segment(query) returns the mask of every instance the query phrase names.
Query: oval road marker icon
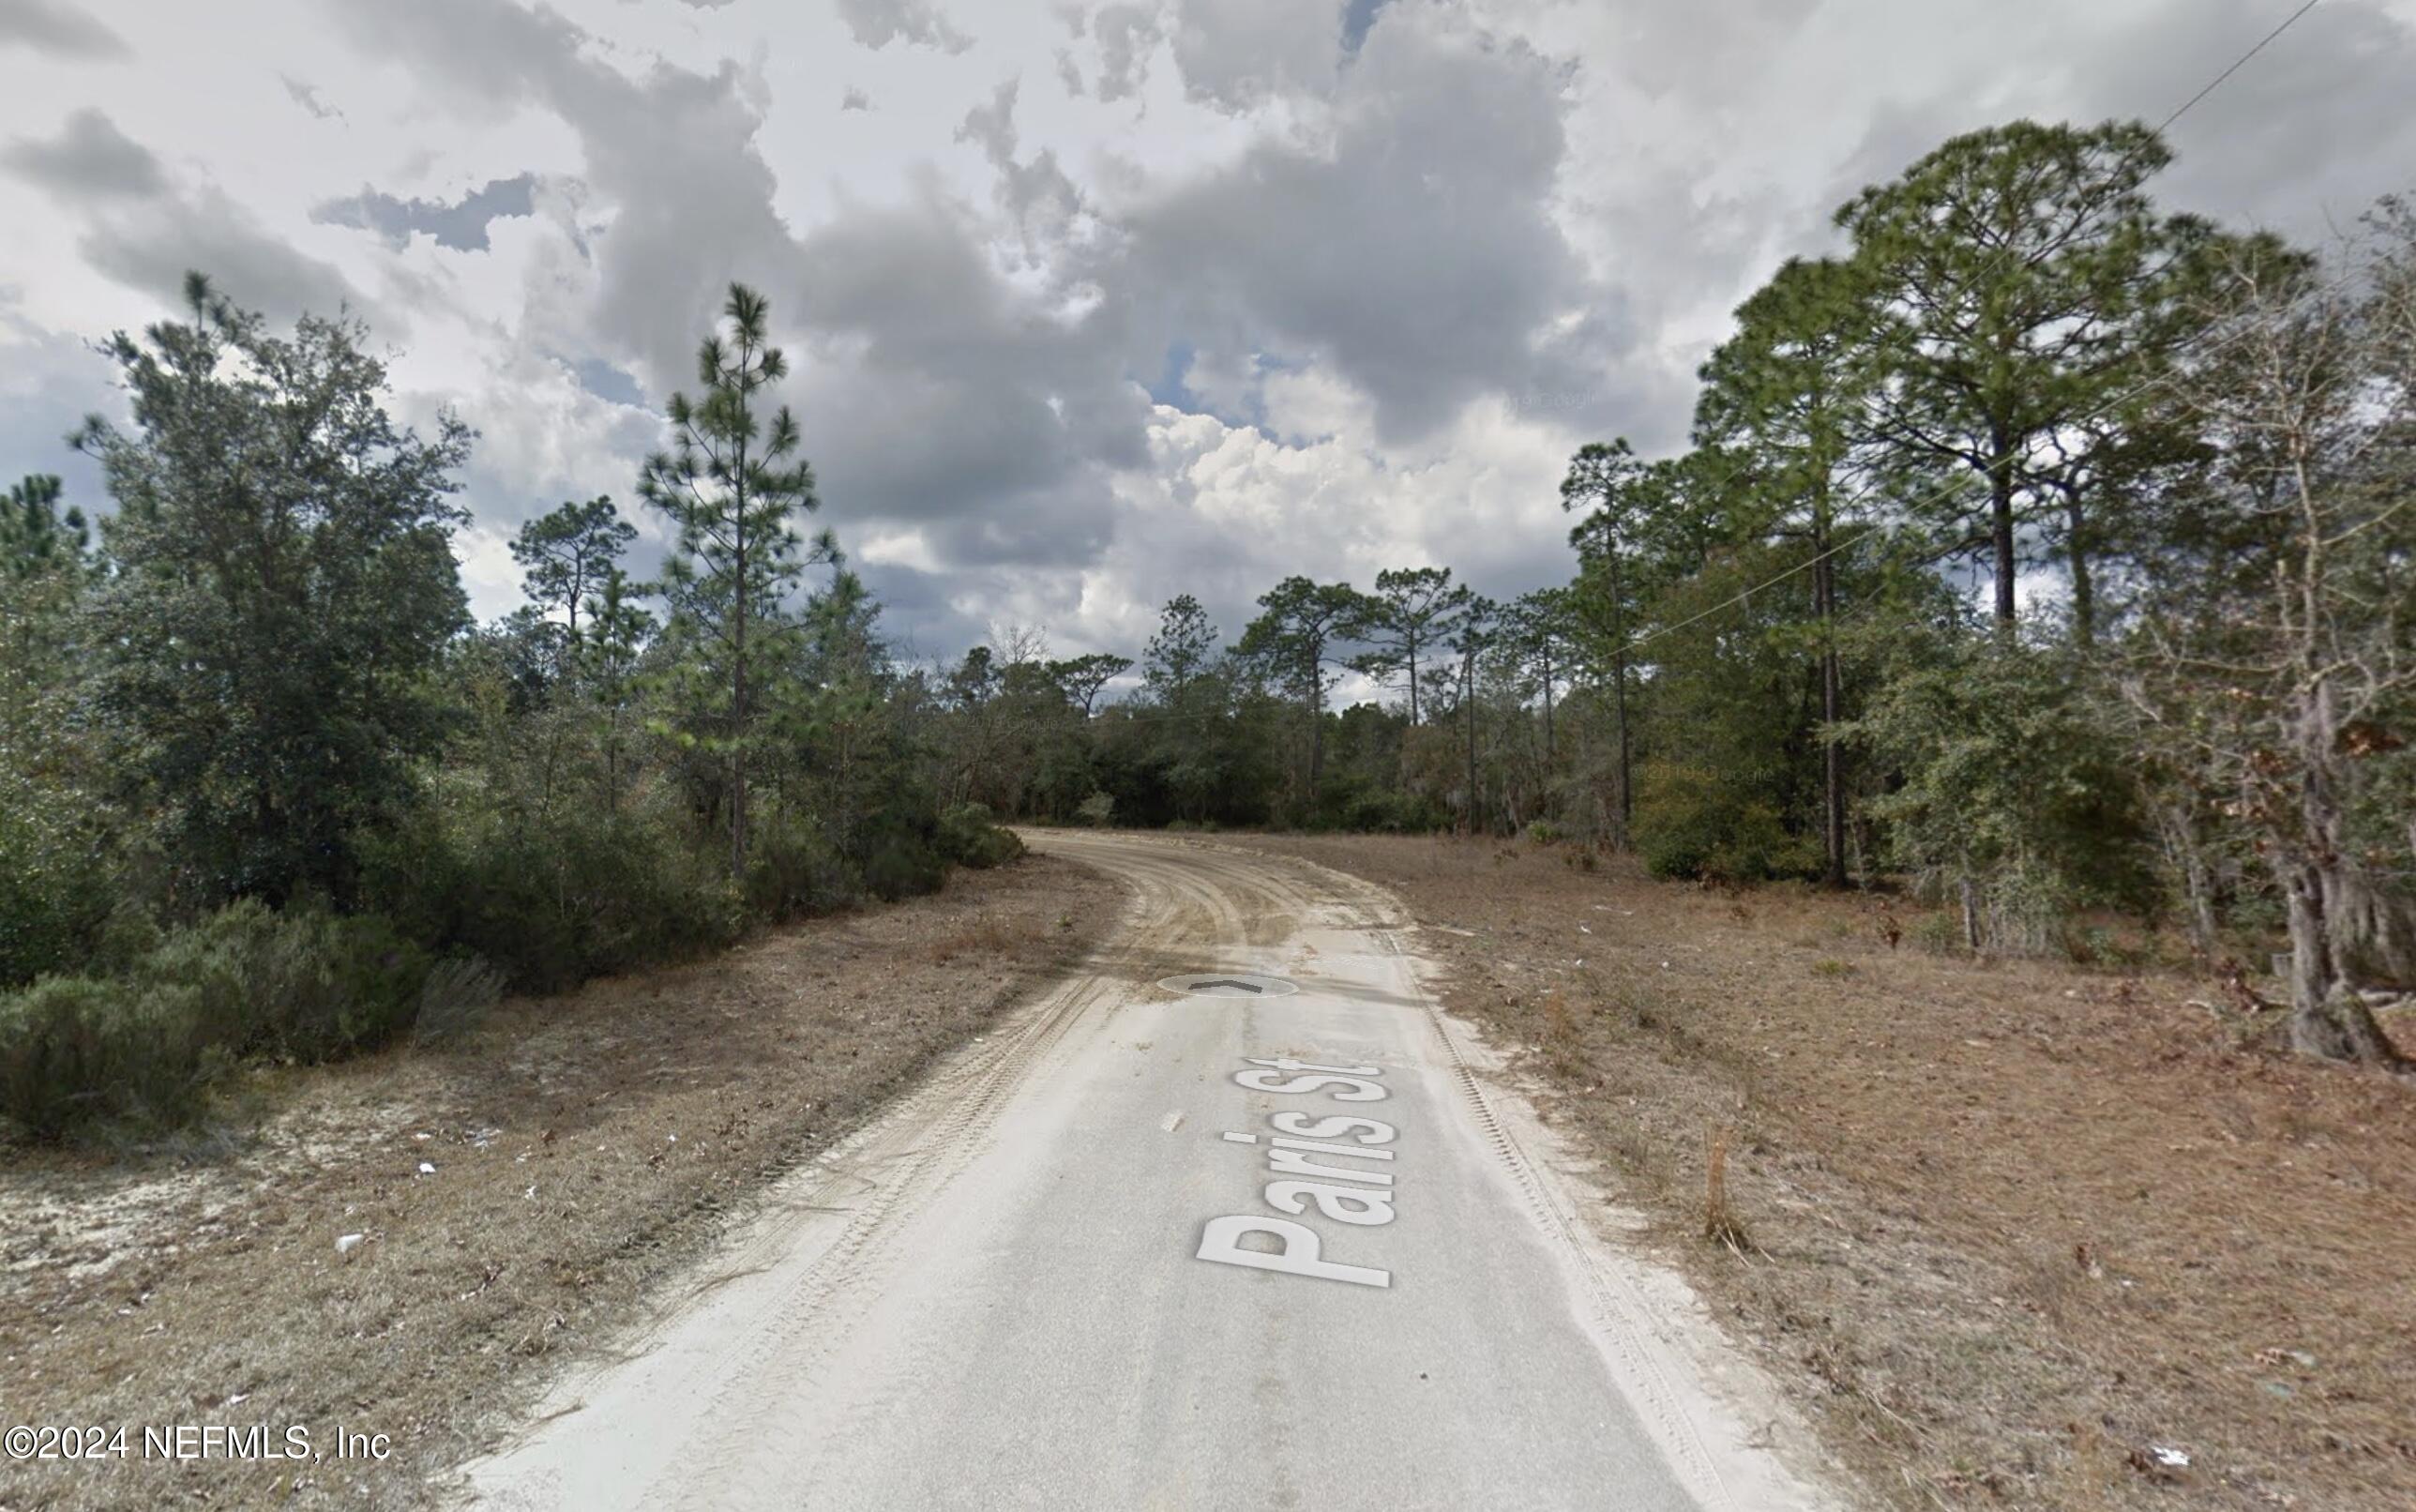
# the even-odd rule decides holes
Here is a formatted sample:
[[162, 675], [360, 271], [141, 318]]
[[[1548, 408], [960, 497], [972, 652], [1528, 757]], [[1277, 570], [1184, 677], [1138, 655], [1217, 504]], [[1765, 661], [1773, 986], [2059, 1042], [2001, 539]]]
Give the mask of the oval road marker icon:
[[1252, 998], [1290, 995], [1299, 990], [1296, 984], [1285, 978], [1244, 973], [1222, 973], [1210, 972], [1183, 975], [1160, 979], [1157, 985], [1170, 990], [1198, 995]]

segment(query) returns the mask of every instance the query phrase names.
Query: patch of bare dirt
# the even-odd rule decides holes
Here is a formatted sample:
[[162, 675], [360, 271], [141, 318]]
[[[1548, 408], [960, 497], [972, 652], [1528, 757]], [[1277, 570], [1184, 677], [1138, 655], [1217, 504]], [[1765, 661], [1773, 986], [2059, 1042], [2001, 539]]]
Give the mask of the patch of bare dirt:
[[[959, 873], [941, 895], [781, 930], [708, 962], [596, 983], [561, 998], [512, 1001], [459, 1048], [263, 1077], [247, 1090], [258, 1128], [116, 1164], [21, 1156], [0, 1167], [0, 1422], [131, 1428], [127, 1455], [80, 1464], [0, 1462], [0, 1508], [420, 1504], [499, 1409], [526, 1405], [561, 1360], [609, 1341], [648, 1288], [711, 1243], [767, 1182], [845, 1132], [889, 1095], [1090, 946], [1119, 913], [1120, 887], [1065, 860], [1034, 855], [994, 871]], [[320, 1458], [298, 1462], [145, 1459], [143, 1427], [306, 1428]], [[338, 1428], [390, 1440], [385, 1461], [331, 1459]]]
[[[2283, 1058], [2216, 1014], [2221, 990], [2177, 975], [1935, 956], [1895, 943], [1869, 901], [1778, 887], [1730, 897], [1648, 880], [1624, 861], [1579, 870], [1569, 849], [1407, 838], [1248, 839], [1232, 842], [1304, 856], [1393, 888], [1423, 924], [1421, 948], [1447, 965], [1449, 1005], [1479, 1022], [1545, 1084], [1549, 1115], [1606, 1158], [1622, 1201], [1653, 1215], [1653, 1241], [1811, 1405], [1831, 1446], [1880, 1504], [1895, 1506], [2299, 1508], [2311, 1512], [2406, 1512], [2416, 1490], [2416, 1094], [2383, 1076]], [[1726, 1213], [1705, 1211], [1714, 1147], [1721, 1146]]]

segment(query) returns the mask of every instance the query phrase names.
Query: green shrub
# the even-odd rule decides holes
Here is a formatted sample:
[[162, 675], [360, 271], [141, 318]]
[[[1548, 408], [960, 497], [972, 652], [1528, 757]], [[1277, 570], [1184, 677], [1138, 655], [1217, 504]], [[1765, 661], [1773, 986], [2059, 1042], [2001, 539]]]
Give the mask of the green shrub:
[[1963, 900], [1968, 890], [1980, 949], [1993, 955], [2016, 956], [2061, 955], [2078, 965], [2121, 961], [2122, 951], [2107, 930], [2089, 924], [2083, 915], [2091, 899], [2086, 885], [2076, 875], [2025, 857], [1968, 883], [1958, 882], [1945, 868], [1936, 869], [1915, 875], [1916, 894], [1944, 908], [1941, 926], [1951, 936], [1953, 949], [1969, 948], [1963, 919]]
[[1948, 955], [1959, 953], [1967, 947], [1964, 931], [1958, 916], [1949, 912], [1932, 912], [1922, 915], [1906, 935], [1916, 948], [1931, 954]]
[[275, 1010], [279, 1050], [306, 1062], [326, 1060], [387, 1044], [409, 1031], [417, 1018], [432, 962], [428, 951], [402, 937], [389, 921], [372, 915], [337, 916], [310, 913], [291, 916], [279, 948], [264, 964]]
[[95, 934], [91, 951], [83, 965], [83, 974], [100, 976], [124, 976], [131, 974], [164, 944], [168, 935], [150, 909], [129, 897], [118, 900]]
[[782, 824], [759, 831], [750, 838], [745, 903], [750, 917], [778, 922], [835, 911], [856, 900], [859, 884], [845, 861], [818, 830], [808, 824]]
[[2116, 693], [2105, 677], [2060, 646], [2006, 643], [1983, 636], [1954, 647], [1940, 658], [1881, 678], [1852, 736], [1878, 769], [1893, 772], [1889, 791], [1867, 799], [1864, 811], [1879, 823], [1889, 860], [1959, 910], [1968, 888], [1980, 946], [1993, 954], [2038, 955], [2065, 949], [2076, 918], [2086, 910], [2111, 908], [2137, 916], [2152, 913], [2161, 901], [2155, 871], [2159, 848], [2141, 801], [2144, 791]]
[[[124, 928], [112, 952], [120, 974], [107, 978], [52, 976], [0, 1004], [0, 1109], [37, 1139], [53, 1140], [80, 1125], [95, 1123], [172, 1124], [198, 1110], [207, 1067], [250, 1054], [320, 1063], [388, 1043], [413, 1030], [429, 1008], [432, 968], [429, 955], [380, 916], [340, 916], [308, 905], [277, 912], [247, 899], [172, 933]], [[475, 967], [461, 967], [442, 983], [434, 1021], [456, 1028], [483, 1005]]]
[[198, 1024], [207, 1043], [234, 1055], [270, 1054], [305, 1062], [322, 1062], [388, 1042], [413, 1026], [431, 963], [426, 951], [403, 938], [390, 922], [373, 915], [338, 916], [307, 906], [277, 913], [246, 899], [170, 937], [134, 968], [134, 981], [155, 987], [184, 986], [196, 991]]
[[896, 901], [904, 898], [937, 891], [944, 883], [946, 864], [929, 839], [903, 826], [887, 826], [867, 842], [862, 869], [863, 885], [868, 893], [883, 901]]
[[1025, 847], [1016, 834], [995, 824], [988, 808], [974, 802], [954, 806], [941, 816], [937, 839], [941, 854], [950, 862], [978, 869], [991, 868], [1024, 854]]
[[1083, 823], [1095, 827], [1107, 827], [1111, 822], [1115, 807], [1113, 795], [1103, 791], [1094, 793], [1078, 807], [1077, 813]]
[[1642, 767], [1638, 783], [1634, 833], [1637, 849], [1653, 875], [1668, 878], [1716, 878], [1736, 881], [1754, 881], [1816, 870], [1820, 861], [1809, 839], [1789, 836], [1774, 806], [1735, 791], [1712, 770], [1672, 762], [1652, 762]]
[[[474, 954], [492, 963], [514, 990], [536, 992], [563, 990], [593, 976], [704, 954], [733, 943], [744, 930], [747, 900], [718, 864], [720, 852], [689, 842], [672, 821], [641, 812], [564, 808], [541, 826], [459, 803], [365, 846], [365, 896], [409, 937], [442, 952]], [[759, 885], [775, 896], [798, 883], [775, 869]]]
[[1550, 821], [1538, 819], [1530, 823], [1525, 829], [1525, 839], [1531, 843], [1542, 846], [1551, 845], [1565, 838], [1563, 832]]
[[1440, 811], [1430, 799], [1415, 794], [1380, 788], [1360, 788], [1346, 793], [1332, 811], [1341, 828], [1356, 832], [1410, 833], [1431, 829], [1438, 821]]
[[2089, 895], [2076, 874], [2022, 859], [1983, 881], [1979, 885], [1981, 934], [1987, 949], [1994, 953], [2032, 956], [2061, 951], [2079, 960], [2078, 951], [2086, 948], [2077, 916]]
[[30, 1139], [52, 1143], [80, 1129], [104, 1124], [171, 1124], [187, 1118], [199, 1106], [215, 1059], [206, 1047], [198, 991], [189, 986], [51, 976], [0, 1001], [0, 1114]]

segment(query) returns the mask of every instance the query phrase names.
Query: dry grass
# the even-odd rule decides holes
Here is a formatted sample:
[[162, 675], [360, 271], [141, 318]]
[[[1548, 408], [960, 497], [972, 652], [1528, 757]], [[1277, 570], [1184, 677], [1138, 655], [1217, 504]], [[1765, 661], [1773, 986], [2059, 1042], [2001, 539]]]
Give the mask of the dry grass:
[[983, 959], [1011, 953], [1033, 928], [1033, 921], [1019, 918], [1009, 921], [985, 910], [956, 929], [951, 929], [933, 939], [927, 949], [930, 960], [944, 963], [963, 958]]
[[[2208, 1009], [2223, 989], [2182, 977], [2011, 960], [1983, 962], [1911, 947], [1925, 924], [1920, 910], [1781, 887], [1729, 897], [1650, 882], [1616, 860], [1585, 874], [1550, 851], [1407, 839], [1246, 840], [1348, 869], [1396, 890], [1428, 930], [1419, 946], [1448, 969], [1447, 998], [1535, 1072], [1551, 1119], [1603, 1157], [1622, 1198], [1657, 1217], [1653, 1241], [1801, 1394], [1874, 1503], [1896, 1507], [2282, 1508], [2317, 1512], [2406, 1512], [2416, 1500], [2416, 1094], [2386, 1078], [2274, 1054], [2262, 1026]], [[1704, 1237], [1721, 1208], [1749, 1222], [1754, 1250]]]
[[[562, 1359], [608, 1346], [647, 1289], [701, 1251], [768, 1181], [848, 1128], [941, 1053], [984, 1025], [1111, 923], [1121, 893], [1098, 876], [1053, 858], [1031, 857], [993, 872], [960, 873], [943, 895], [823, 920], [758, 939], [715, 961], [595, 984], [560, 999], [510, 1001], [457, 1046], [256, 1079], [248, 1098], [262, 1123], [123, 1162], [23, 1157], [0, 1166], [0, 1420], [136, 1426], [135, 1456], [95, 1465], [0, 1465], [0, 1508], [419, 1504], [503, 1409], [525, 1407]], [[338, 1425], [392, 1436], [395, 1456], [382, 1464], [143, 1463], [140, 1424], [305, 1425], [320, 1445]]]

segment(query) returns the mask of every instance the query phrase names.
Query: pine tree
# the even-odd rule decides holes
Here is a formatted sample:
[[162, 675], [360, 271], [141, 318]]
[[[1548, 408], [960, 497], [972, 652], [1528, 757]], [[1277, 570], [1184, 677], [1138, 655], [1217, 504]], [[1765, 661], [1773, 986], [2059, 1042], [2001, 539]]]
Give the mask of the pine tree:
[[567, 501], [552, 511], [524, 523], [509, 547], [516, 561], [524, 568], [523, 593], [548, 620], [561, 613], [569, 655], [576, 656], [579, 641], [579, 616], [589, 597], [605, 581], [637, 533], [633, 525], [621, 519], [609, 494], [582, 503]]
[[1196, 679], [1205, 673], [1214, 660], [1218, 632], [1197, 599], [1186, 593], [1170, 601], [1163, 610], [1160, 627], [1148, 643], [1143, 663], [1144, 683], [1160, 703], [1170, 703]]
[[1503, 614], [1503, 648], [1509, 653], [1516, 675], [1540, 692], [1544, 718], [1545, 758], [1548, 763], [1556, 755], [1555, 707], [1557, 687], [1568, 674], [1573, 629], [1568, 588], [1547, 588], [1526, 593], [1508, 606]]
[[1366, 599], [1346, 583], [1319, 584], [1295, 574], [1257, 600], [1265, 612], [1246, 627], [1237, 646], [1242, 655], [1261, 663], [1276, 682], [1300, 702], [1308, 722], [1309, 745], [1305, 802], [1314, 806], [1321, 775], [1325, 699], [1345, 662], [1333, 654], [1334, 643], [1349, 637], [1351, 627], [1364, 621], [1369, 610]]
[[1449, 567], [1382, 569], [1377, 576], [1374, 594], [1365, 600], [1362, 616], [1348, 627], [1351, 639], [1371, 642], [1374, 648], [1352, 659], [1352, 669], [1380, 679], [1400, 676], [1405, 677], [1411, 725], [1418, 724], [1421, 715], [1420, 680], [1421, 658], [1448, 637], [1469, 597], [1467, 588], [1454, 586]]
[[600, 716], [607, 809], [617, 810], [622, 785], [623, 758], [627, 743], [627, 724], [636, 702], [637, 670], [647, 642], [657, 627], [656, 617], [634, 601], [650, 588], [646, 584], [633, 583], [617, 565], [606, 566], [598, 591], [586, 599], [589, 631], [578, 644], [581, 679]]
[[1071, 702], [1079, 706], [1086, 718], [1092, 715], [1097, 696], [1109, 682], [1131, 671], [1134, 665], [1130, 658], [1105, 653], [1094, 653], [1078, 658], [1048, 663], [1047, 673]]
[[0, 575], [23, 579], [85, 561], [90, 533], [81, 509], [70, 507], [62, 512], [57, 507], [63, 491], [62, 480], [54, 475], [30, 475], [9, 488], [5, 507], [0, 507]]
[[[1874, 408], [1875, 430], [1892, 447], [1902, 491], [1926, 496], [1950, 540], [1974, 530], [1986, 542], [2000, 637], [2014, 634], [2022, 514], [2056, 541], [2070, 573], [2076, 642], [2089, 643], [2095, 615], [2091, 557], [2097, 524], [2087, 507], [2103, 411], [2157, 370], [2187, 327], [2174, 317], [2211, 234], [2196, 218], [2155, 216], [2143, 185], [2172, 158], [2161, 137], [2137, 121], [2080, 128], [2019, 121], [1950, 139], [1892, 183], [1865, 189], [1835, 218], [1855, 238], [1854, 263], [1871, 287], [1869, 339], [1887, 375]], [[1973, 478], [1986, 488], [1976, 514], [1961, 492], [1940, 486]]]
[[1632, 787], [1633, 745], [1628, 718], [1628, 666], [1632, 630], [1630, 608], [1636, 575], [1630, 559], [1636, 550], [1639, 511], [1634, 501], [1646, 470], [1623, 436], [1608, 444], [1587, 444], [1574, 456], [1560, 490], [1563, 510], [1584, 512], [1569, 537], [1581, 557], [1580, 597], [1608, 608], [1607, 623], [1601, 626], [1613, 680], [1618, 782], [1616, 844], [1624, 849], [1633, 814]]
[[1479, 596], [1466, 601], [1456, 622], [1449, 643], [1460, 659], [1459, 692], [1466, 748], [1466, 766], [1463, 811], [1467, 835], [1475, 836], [1479, 813], [1476, 722], [1477, 707], [1477, 661], [1494, 643], [1500, 607], [1494, 600]]
[[819, 507], [811, 467], [797, 455], [802, 437], [792, 412], [783, 404], [765, 427], [758, 413], [758, 394], [788, 373], [784, 355], [767, 341], [768, 301], [744, 285], [732, 284], [723, 313], [730, 330], [707, 336], [697, 354], [701, 400], [675, 392], [667, 412], [673, 432], [672, 449], [648, 457], [639, 484], [642, 497], [668, 516], [678, 530], [676, 552], [666, 567], [663, 587], [676, 633], [694, 649], [703, 673], [698, 736], [725, 759], [731, 874], [745, 875], [748, 839], [747, 781], [763, 678], [778, 664], [790, 617], [788, 603], [809, 562], [831, 555], [827, 536], [808, 554], [792, 519]]
[[1860, 496], [1848, 490], [1847, 469], [1860, 439], [1873, 379], [1862, 280], [1857, 267], [1836, 262], [1793, 260], [1738, 310], [1739, 331], [1704, 364], [1696, 420], [1698, 443], [1719, 446], [1740, 465], [1741, 534], [1799, 542], [1808, 554], [1810, 597], [1819, 637], [1818, 657], [1823, 743], [1823, 879], [1834, 887], [1846, 882], [1846, 802], [1843, 749], [1832, 734], [1844, 717], [1842, 674], [1835, 631], [1841, 522], [1854, 532]]

